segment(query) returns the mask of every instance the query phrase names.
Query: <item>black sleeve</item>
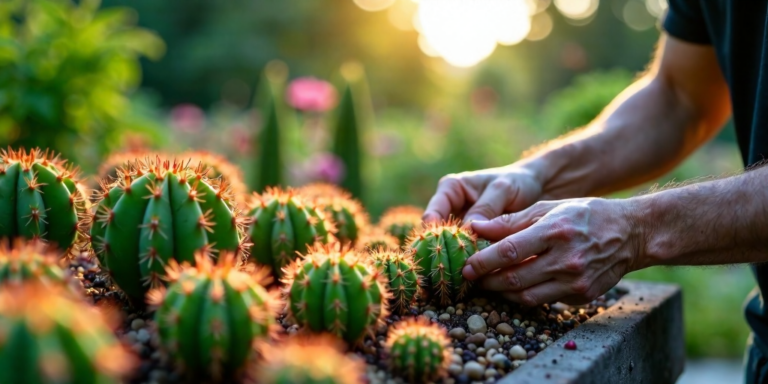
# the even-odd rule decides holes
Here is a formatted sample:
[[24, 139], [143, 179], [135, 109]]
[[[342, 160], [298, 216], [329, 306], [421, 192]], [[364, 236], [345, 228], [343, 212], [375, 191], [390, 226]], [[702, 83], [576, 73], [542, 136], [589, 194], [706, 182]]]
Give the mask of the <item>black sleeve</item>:
[[711, 44], [711, 39], [708, 31], [701, 4], [701, 0], [669, 0], [669, 6], [663, 24], [663, 28], [669, 35], [692, 43], [703, 44]]

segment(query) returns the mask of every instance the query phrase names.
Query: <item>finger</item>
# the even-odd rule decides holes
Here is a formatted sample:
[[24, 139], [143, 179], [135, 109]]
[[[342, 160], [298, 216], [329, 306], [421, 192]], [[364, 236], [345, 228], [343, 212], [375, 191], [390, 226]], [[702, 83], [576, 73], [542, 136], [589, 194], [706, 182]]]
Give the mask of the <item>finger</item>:
[[532, 227], [527, 230], [517, 233], [502, 240], [476, 253], [470, 257], [462, 271], [464, 277], [470, 280], [474, 280], [482, 276], [501, 268], [509, 267], [521, 262], [531, 256], [541, 254], [547, 250], [547, 244], [542, 240], [542, 236], [540, 232], [537, 228]]
[[499, 240], [525, 229], [536, 223], [537, 221], [560, 203], [552, 201], [540, 202], [535, 204], [529, 208], [520, 212], [501, 215], [489, 221], [476, 221], [471, 224], [472, 228], [479, 237], [493, 241]]
[[476, 221], [485, 221], [490, 220], [502, 214], [509, 202], [515, 200], [517, 193], [517, 189], [512, 187], [510, 183], [502, 179], [496, 179], [487, 186], [479, 198], [466, 213], [464, 220], [465, 223]]
[[485, 276], [480, 281], [480, 287], [487, 290], [496, 291], [520, 291], [552, 279], [552, 275], [550, 272], [545, 260], [540, 257], [532, 257], [521, 263], [512, 267], [503, 268]]
[[448, 219], [451, 214], [460, 211], [466, 203], [466, 198], [465, 193], [460, 181], [454, 178], [444, 178], [438, 185], [436, 193], [430, 200], [423, 216], [423, 221], [428, 222], [433, 222]]
[[550, 280], [521, 291], [517, 292], [509, 291], [502, 294], [506, 299], [529, 307], [533, 307], [547, 303], [560, 300], [561, 298], [565, 297], [570, 293], [567, 284], [561, 282], [556, 280]]

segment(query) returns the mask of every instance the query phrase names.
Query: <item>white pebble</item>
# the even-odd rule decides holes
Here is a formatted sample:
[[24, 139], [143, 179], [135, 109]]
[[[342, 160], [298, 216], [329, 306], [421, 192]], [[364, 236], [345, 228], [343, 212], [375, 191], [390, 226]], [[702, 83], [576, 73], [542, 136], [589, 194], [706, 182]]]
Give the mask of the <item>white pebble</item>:
[[527, 359], [527, 353], [525, 349], [519, 345], [516, 345], [511, 348], [510, 347], [509, 353], [510, 357], [514, 360], [523, 360]]
[[483, 334], [487, 332], [487, 326], [485, 321], [482, 317], [477, 315], [473, 315], [467, 319], [467, 323], [471, 334], [479, 333], [483, 333]]
[[137, 318], [131, 322], [131, 328], [138, 331], [140, 329], [144, 327], [145, 323], [145, 322], [143, 319]]
[[446, 321], [450, 320], [451, 316], [450, 314], [446, 313], [439, 315], [438, 319], [442, 321]]
[[146, 343], [150, 340], [151, 336], [149, 332], [145, 329], [143, 328], [138, 331], [137, 336], [137, 340], [142, 343]]
[[484, 372], [484, 367], [480, 363], [473, 361], [465, 363], [463, 371], [470, 379], [482, 379]]

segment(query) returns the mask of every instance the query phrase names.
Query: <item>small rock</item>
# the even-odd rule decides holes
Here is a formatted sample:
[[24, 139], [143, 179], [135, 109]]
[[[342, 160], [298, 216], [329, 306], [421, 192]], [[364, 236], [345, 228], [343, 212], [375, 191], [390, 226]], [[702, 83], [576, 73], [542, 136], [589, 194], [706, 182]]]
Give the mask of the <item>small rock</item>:
[[495, 378], [496, 374], [497, 376], [497, 372], [495, 369], [491, 368], [490, 368], [485, 371], [485, 378], [490, 379]]
[[487, 319], [489, 315], [488, 313], [484, 312], [480, 315], [483, 319]]
[[145, 326], [145, 322], [143, 319], [137, 318], [131, 322], [131, 327], [133, 330], [137, 330], [137, 331]]
[[563, 312], [562, 315], [564, 319], [565, 320], [569, 320], [574, 316], [567, 310]]
[[482, 379], [485, 371], [483, 366], [477, 362], [473, 361], [469, 361], [464, 366], [463, 373], [467, 375], [469, 378], [477, 380]]
[[123, 336], [123, 337], [126, 342], [130, 344], [133, 344], [137, 342], [137, 332], [135, 331], [131, 331], [127, 333]]
[[457, 327], [458, 328], [454, 328], [449, 331], [449, 336], [454, 339], [460, 341], [464, 341], [466, 338], [466, 332], [463, 328]]
[[474, 344], [471, 344], [471, 343], [467, 345], [467, 349], [474, 352], [475, 351], [476, 351], [478, 347]]
[[495, 365], [495, 366], [499, 368], [503, 368], [507, 362], [508, 361], [507, 357], [500, 353], [497, 353], [490, 358], [491, 363]]
[[437, 315], [434, 311], [428, 310], [427, 310], [423, 312], [423, 316], [428, 317], [426, 318], [431, 319], [437, 317]]
[[444, 314], [439, 315], [438, 319], [441, 321], [446, 321], [450, 320], [451, 316], [451, 315], [447, 313], [442, 313]]
[[492, 348], [497, 349], [501, 347], [500, 343], [495, 339], [487, 339], [484, 343], [483, 347], [487, 350]]
[[487, 326], [485, 320], [481, 316], [477, 315], [473, 315], [468, 318], [467, 321], [470, 333], [474, 334], [479, 333], [483, 333], [487, 332]]
[[446, 308], [445, 312], [452, 315], [456, 313], [456, 309], [454, 307], [450, 306]]
[[480, 347], [474, 352], [479, 356], [485, 356], [486, 352], [486, 349], [482, 347]]
[[577, 348], [575, 341], [571, 340], [570, 340], [565, 343], [564, 348], [568, 350], [576, 350]]
[[526, 332], [526, 337], [531, 338], [535, 337], [533, 336], [535, 335], [531, 332]]
[[463, 369], [461, 365], [453, 364], [451, 364], [448, 369], [449, 373], [452, 375], [456, 376], [462, 373], [463, 371]]
[[486, 336], [484, 334], [480, 333], [475, 333], [477, 334], [470, 335], [466, 340], [467, 343], [469, 343], [477, 345], [483, 345], [486, 340]]
[[137, 333], [137, 338], [136, 336], [137, 341], [138, 341], [142, 343], [146, 343], [150, 340], [151, 336], [149, 332], [146, 329], [142, 328]]
[[455, 313], [455, 314], [459, 316], [463, 315], [463, 313], [464, 313], [462, 309], [457, 309]]
[[524, 348], [519, 345], [516, 345], [509, 349], [509, 356], [514, 360], [525, 360], [527, 357], [527, 353]]
[[513, 319], [513, 322], [514, 326], [520, 326], [521, 324], [520, 320], [518, 319]]
[[550, 308], [554, 311], [558, 313], [561, 313], [567, 310], [568, 310], [569, 306], [566, 304], [559, 302], [556, 303], [551, 305]]
[[478, 356], [477, 358], [477, 362], [482, 365], [485, 366], [487, 365], [487, 361], [485, 357], [481, 356]]
[[516, 333], [515, 332], [512, 326], [511, 326], [507, 323], [500, 323], [496, 326], [496, 330], [499, 334], [508, 336], [512, 336]]
[[494, 327], [501, 322], [501, 316], [495, 311], [491, 311], [493, 312], [490, 312], [487, 319], [486, 320], [487, 325], [491, 327]]
[[460, 366], [463, 362], [463, 360], [461, 356], [455, 353], [453, 354], [452, 355], [452, 362], [455, 364], [459, 364]]

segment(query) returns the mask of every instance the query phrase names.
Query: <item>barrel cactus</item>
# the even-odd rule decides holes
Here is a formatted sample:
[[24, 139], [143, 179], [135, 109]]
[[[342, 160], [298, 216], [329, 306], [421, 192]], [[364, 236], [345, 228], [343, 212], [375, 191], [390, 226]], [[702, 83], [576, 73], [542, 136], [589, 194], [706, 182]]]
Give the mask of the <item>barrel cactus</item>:
[[449, 305], [455, 301], [461, 300], [468, 292], [470, 288], [470, 282], [463, 278], [462, 271], [467, 259], [478, 251], [476, 238], [469, 228], [461, 227], [458, 221], [428, 224], [422, 231], [415, 233], [407, 247], [421, 270], [423, 278], [423, 285], [426, 289], [428, 296], [438, 301], [442, 305]]
[[382, 216], [379, 222], [379, 227], [391, 235], [397, 237], [401, 246], [406, 245], [408, 238], [415, 229], [420, 229], [422, 225], [422, 221], [423, 209], [413, 206], [400, 206], [388, 209]]
[[258, 349], [262, 359], [251, 371], [251, 383], [266, 384], [361, 384], [365, 371], [363, 362], [353, 357], [346, 356], [343, 352], [344, 345], [337, 339], [328, 335], [307, 337], [292, 337], [277, 345], [261, 344]]
[[129, 168], [121, 170], [115, 182], [102, 181], [102, 189], [91, 234], [94, 247], [103, 269], [108, 271], [114, 282], [134, 303], [143, 302], [146, 291], [161, 284], [165, 266], [171, 259], [193, 263], [197, 252], [202, 251], [212, 256], [218, 251], [235, 251], [243, 255], [244, 249], [241, 240], [241, 221], [238, 211], [231, 208], [226, 184], [205, 178], [206, 170], [202, 167], [190, 168], [185, 163], [156, 159], [135, 160]]
[[339, 241], [346, 244], [355, 244], [362, 233], [370, 226], [368, 217], [361, 203], [352, 197], [349, 193], [334, 185], [323, 183], [314, 183], [301, 188], [301, 193], [308, 198], [313, 200], [318, 207], [324, 210], [330, 220], [334, 223], [337, 230], [335, 234]]
[[305, 199], [297, 190], [283, 190], [275, 188], [268, 188], [264, 194], [255, 196], [249, 216], [249, 225], [247, 232], [250, 237], [248, 242], [252, 243], [251, 253], [252, 259], [258, 263], [272, 268], [273, 274], [278, 278], [282, 276], [282, 269], [289, 264], [296, 258], [298, 253], [306, 253], [308, 247], [317, 242], [328, 243], [331, 238], [332, 225], [326, 220], [323, 212], [312, 205], [307, 204]]
[[390, 332], [385, 345], [389, 355], [389, 367], [393, 372], [411, 383], [417, 383], [434, 382], [446, 376], [448, 367], [451, 361], [452, 350], [450, 340], [445, 330], [436, 324], [432, 324], [423, 317], [409, 319], [397, 323]]
[[215, 381], [230, 380], [229, 376], [240, 372], [251, 355], [252, 345], [259, 340], [272, 337], [277, 328], [276, 316], [281, 306], [276, 295], [267, 291], [264, 287], [272, 278], [266, 269], [256, 269], [248, 272], [238, 267], [234, 253], [223, 253], [216, 264], [206, 254], [198, 253], [194, 267], [186, 261], [181, 266], [174, 260], [170, 261], [167, 274], [170, 282], [168, 287], [160, 287], [150, 291], [147, 297], [150, 305], [156, 308], [155, 319], [163, 350], [183, 367], [189, 377], [199, 378], [204, 376]]
[[136, 364], [129, 352], [125, 351], [112, 332], [109, 319], [100, 312], [80, 300], [74, 299], [54, 288], [30, 284], [4, 287], [0, 292], [0, 382], [18, 384], [60, 383], [65, 384], [88, 384], [119, 383]]
[[230, 187], [232, 192], [237, 200], [245, 198], [248, 193], [248, 189], [245, 184], [243, 175], [240, 169], [227, 160], [225, 157], [211, 152], [203, 151], [190, 151], [179, 154], [177, 157], [185, 161], [189, 160], [192, 165], [202, 164], [209, 171], [207, 177], [213, 179], [221, 178], [227, 182]]
[[388, 287], [391, 294], [390, 303], [393, 312], [402, 314], [408, 311], [415, 302], [420, 292], [420, 277], [418, 274], [418, 266], [415, 264], [411, 255], [399, 251], [395, 251], [379, 248], [371, 253], [371, 259], [374, 265], [384, 277], [387, 282]]
[[400, 248], [399, 242], [397, 238], [388, 234], [379, 228], [375, 227], [369, 227], [360, 237], [357, 242], [356, 249], [368, 252], [372, 252], [380, 248], [392, 250], [396, 250]]
[[33, 241], [27, 242], [17, 238], [13, 243], [5, 241], [0, 244], [0, 285], [17, 285], [27, 282], [34, 282], [46, 286], [67, 289], [71, 292], [78, 294], [82, 293], [82, 287], [62, 262], [61, 254], [52, 250], [40, 241]]
[[88, 220], [84, 207], [85, 199], [82, 190], [78, 188], [77, 170], [67, 166], [65, 162], [51, 152], [35, 149], [28, 151], [24, 149], [14, 150], [9, 148], [0, 152], [0, 238], [12, 239], [18, 237], [22, 237], [30, 239], [39, 238], [57, 246], [60, 250], [70, 250], [84, 237], [77, 235], [86, 228]]
[[374, 335], [374, 328], [382, 322], [387, 313], [389, 295], [384, 278], [364, 255], [336, 246], [313, 246], [307, 255], [292, 264], [284, 281], [287, 291], [288, 309], [297, 323], [314, 332], [331, 332], [351, 344], [360, 342], [366, 334]]

